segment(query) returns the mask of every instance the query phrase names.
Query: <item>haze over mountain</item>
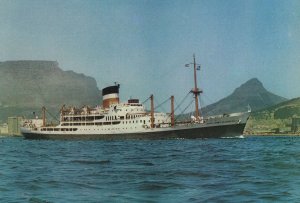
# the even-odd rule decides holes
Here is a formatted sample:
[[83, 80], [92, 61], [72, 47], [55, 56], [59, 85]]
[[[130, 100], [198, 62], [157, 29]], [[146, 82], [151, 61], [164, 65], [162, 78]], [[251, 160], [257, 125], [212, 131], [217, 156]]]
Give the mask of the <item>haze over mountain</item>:
[[254, 111], [268, 107], [279, 103], [288, 100], [280, 96], [274, 94], [265, 89], [263, 85], [257, 78], [253, 78], [248, 81], [240, 86], [241, 87], [236, 88], [232, 94], [217, 102], [207, 106], [202, 109], [202, 113], [205, 115], [213, 115], [227, 113], [239, 112], [243, 111], [247, 111], [248, 104], [251, 108], [253, 112]]
[[22, 115], [28, 116], [28, 114], [38, 110], [43, 106], [45, 106], [49, 109], [54, 109], [58, 110], [62, 104], [79, 106], [86, 105], [96, 105], [101, 103], [101, 93], [97, 87], [95, 79], [72, 71], [64, 71], [60, 69], [58, 63], [54, 61], [8, 61], [6, 62], [0, 62], [0, 120], [5, 121], [7, 116]]

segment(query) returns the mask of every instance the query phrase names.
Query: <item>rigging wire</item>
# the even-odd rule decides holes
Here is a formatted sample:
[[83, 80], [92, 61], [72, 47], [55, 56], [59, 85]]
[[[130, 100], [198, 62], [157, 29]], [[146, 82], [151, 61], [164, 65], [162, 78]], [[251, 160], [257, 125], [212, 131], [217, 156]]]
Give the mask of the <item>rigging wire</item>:
[[[212, 104], [216, 102], [214, 101], [206, 95], [205, 94], [205, 99], [202, 95], [202, 97], [200, 97], [200, 103], [202, 103], [203, 109], [201, 107], [202, 111], [201, 113], [203, 116], [204, 111], [206, 115], [210, 114], [214, 114], [216, 113], [216, 109], [211, 109], [210, 111], [208, 107]], [[206, 109], [205, 110], [205, 111], [202, 110]], [[208, 101], [205, 101], [206, 100]]]
[[[176, 109], [179, 109], [181, 111], [182, 110], [179, 106], [176, 101], [174, 101], [176, 106]], [[174, 112], [175, 114], [175, 110], [174, 108]]]
[[[158, 109], [159, 107], [163, 108], [161, 106], [163, 105], [171, 99], [169, 98], [167, 99], [155, 107], [154, 106], [154, 110]], [[144, 104], [151, 98], [151, 97], [152, 96], [148, 97], [144, 102], [141, 103]], [[154, 99], [155, 103], [158, 103], [156, 99], [155, 100], [155, 96]], [[162, 110], [165, 111], [165, 109]]]
[[46, 111], [54, 120], [59, 121], [55, 116], [53, 116], [46, 108]]
[[152, 97], [148, 97], [145, 101], [142, 102], [142, 104], [144, 104]]
[[[59, 110], [58, 112], [55, 116], [55, 118], [58, 118], [58, 116], [59, 116], [61, 112]], [[58, 120], [59, 119], [57, 119], [57, 120]]]
[[[163, 102], [155, 107], [154, 108], [154, 109], [158, 109], [159, 107], [163, 108], [161, 106], [163, 105], [171, 99], [169, 98], [167, 99]], [[166, 112], [164, 108], [163, 111], [165, 111]], [[155, 101], [156, 101], [156, 100], [155, 99]]]
[[183, 116], [183, 114], [186, 110], [187, 109], [189, 108], [194, 101], [195, 100], [191, 100], [191, 101], [185, 109], [175, 118], [175, 122], [177, 120], [182, 116]]
[[174, 109], [174, 113], [179, 107], [180, 109], [180, 107], [184, 102], [187, 98], [190, 93], [189, 91], [186, 96], [183, 98], [179, 104], [180, 105], [176, 105], [178, 106]]

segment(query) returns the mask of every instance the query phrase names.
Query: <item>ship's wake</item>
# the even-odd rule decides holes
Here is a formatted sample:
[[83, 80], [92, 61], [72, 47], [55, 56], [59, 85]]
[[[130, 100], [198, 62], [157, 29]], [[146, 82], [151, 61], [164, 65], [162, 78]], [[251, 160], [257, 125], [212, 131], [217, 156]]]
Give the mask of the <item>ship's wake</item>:
[[246, 137], [243, 135], [238, 135], [240, 136], [226, 137], [220, 137], [223, 139], [243, 139]]

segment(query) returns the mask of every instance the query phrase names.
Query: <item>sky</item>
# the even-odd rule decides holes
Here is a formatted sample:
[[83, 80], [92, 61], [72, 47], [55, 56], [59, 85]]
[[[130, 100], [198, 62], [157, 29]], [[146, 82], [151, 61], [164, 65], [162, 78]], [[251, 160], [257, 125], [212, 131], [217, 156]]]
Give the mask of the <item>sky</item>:
[[174, 94], [176, 101], [181, 100], [193, 86], [193, 69], [184, 67], [186, 63], [191, 63], [195, 54], [197, 63], [201, 64], [201, 69], [198, 73], [198, 85], [204, 90], [203, 97], [203, 105], [209, 104], [229, 95], [239, 86], [254, 77], [259, 79], [269, 91], [287, 98], [300, 97], [300, 0], [140, 0], [0, 0], [0, 61], [17, 60], [46, 60], [57, 61], [61, 69], [74, 71], [95, 78], [99, 89], [112, 85], [116, 82], [121, 83], [120, 96], [123, 101], [131, 97], [143, 100], [153, 93], [157, 101], [162, 101]]

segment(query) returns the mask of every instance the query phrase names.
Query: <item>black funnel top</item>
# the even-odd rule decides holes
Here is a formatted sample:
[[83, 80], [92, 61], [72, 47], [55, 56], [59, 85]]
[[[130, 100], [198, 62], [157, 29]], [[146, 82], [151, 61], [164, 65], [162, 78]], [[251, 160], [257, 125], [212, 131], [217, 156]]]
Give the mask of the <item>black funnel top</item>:
[[120, 85], [118, 84], [119, 85], [110, 86], [103, 89], [102, 90], [102, 96], [109, 94], [118, 93], [119, 93], [119, 91]]

